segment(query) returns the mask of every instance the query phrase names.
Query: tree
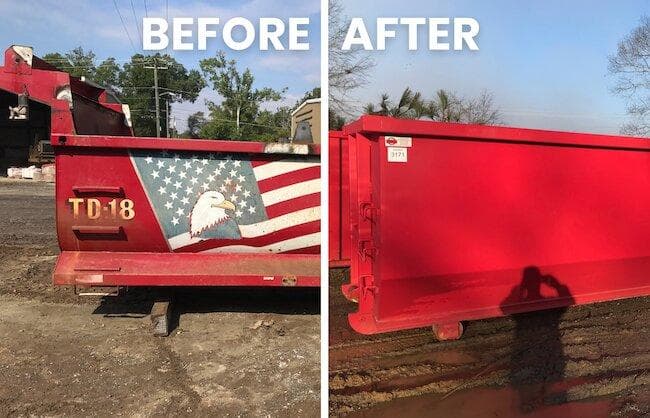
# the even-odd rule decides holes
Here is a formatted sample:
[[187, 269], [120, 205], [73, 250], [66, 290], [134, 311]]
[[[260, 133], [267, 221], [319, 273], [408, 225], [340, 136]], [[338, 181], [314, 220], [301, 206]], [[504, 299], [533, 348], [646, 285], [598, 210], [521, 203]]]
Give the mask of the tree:
[[481, 92], [478, 96], [471, 98], [460, 98], [453, 93], [440, 88], [436, 93], [433, 99], [426, 104], [423, 115], [435, 121], [487, 125], [495, 125], [502, 124], [501, 116], [500, 112], [494, 103], [493, 95], [486, 91]]
[[311, 90], [306, 92], [301, 99], [298, 100], [295, 104], [293, 108], [295, 109], [296, 108], [306, 101], [312, 99], [316, 99], [321, 97], [321, 89], [320, 87], [316, 87]]
[[119, 76], [121, 69], [114, 58], [110, 57], [105, 60], [97, 66], [95, 64], [96, 55], [91, 51], [84, 51], [82, 47], [77, 47], [64, 55], [59, 53], [49, 53], [41, 58], [61, 71], [66, 72], [75, 77], [84, 77], [102, 86], [112, 89], [117, 89]]
[[408, 86], [403, 92], [398, 101], [394, 105], [386, 93], [382, 94], [379, 104], [376, 106], [373, 104], [368, 104], [365, 108], [365, 113], [370, 114], [397, 117], [397, 118], [414, 119], [419, 119], [422, 115], [424, 111], [424, 103], [419, 92], [413, 92]]
[[275, 102], [280, 101], [287, 89], [277, 90], [268, 87], [259, 89], [253, 87], [255, 77], [247, 67], [243, 72], [238, 71], [236, 60], [227, 60], [223, 52], [219, 52], [216, 57], [200, 60], [200, 66], [206, 78], [211, 82], [213, 88], [224, 98], [220, 104], [209, 101], [205, 101], [210, 111], [210, 121], [202, 132], [209, 132], [213, 137], [239, 139], [253, 139], [253, 135], [259, 132], [260, 125], [255, 122], [260, 113], [260, 106], [267, 102]]
[[483, 92], [474, 98], [466, 99], [460, 98], [454, 94], [442, 89], [437, 91], [432, 100], [425, 100], [419, 92], [414, 92], [410, 88], [406, 88], [397, 102], [393, 102], [387, 93], [382, 94], [380, 101], [377, 105], [370, 103], [364, 109], [366, 114], [380, 115], [408, 119], [416, 119], [427, 118], [435, 121], [477, 124], [502, 124], [499, 110], [495, 107], [493, 97], [489, 92]]
[[645, 136], [650, 136], [650, 20], [649, 16], [643, 16], [638, 27], [637, 27], [619, 43], [617, 53], [609, 57], [609, 73], [617, 77], [616, 85], [612, 88], [614, 93], [623, 97], [627, 100], [627, 112], [633, 119], [622, 126], [621, 132], [625, 134]]
[[189, 136], [191, 138], [199, 138], [201, 129], [205, 125], [207, 121], [205, 117], [204, 112], [199, 111], [188, 116], [187, 121], [187, 132], [185, 136]]
[[130, 106], [135, 134], [139, 136], [156, 136], [154, 79], [153, 71], [144, 67], [156, 61], [158, 66], [167, 68], [159, 71], [159, 81], [160, 93], [168, 92], [173, 94], [167, 96], [161, 102], [161, 122], [162, 132], [166, 130], [167, 119], [164, 106], [165, 100], [172, 102], [195, 101], [206, 84], [200, 72], [196, 70], [187, 70], [184, 66], [168, 55], [160, 55], [146, 56], [139, 54], [133, 55], [130, 61], [121, 67], [114, 58], [110, 57], [102, 61], [99, 65], [95, 65], [96, 55], [91, 51], [86, 51], [80, 46], [64, 54], [58, 53], [47, 53], [42, 59], [59, 69], [77, 77], [85, 77], [89, 80], [114, 91], [119, 99]]
[[461, 122], [484, 125], [498, 125], [503, 123], [501, 114], [500, 112], [494, 103], [494, 98], [491, 92], [483, 91], [476, 97], [465, 100], [462, 104], [462, 115]]
[[156, 136], [156, 124], [154, 78], [153, 69], [145, 68], [154, 64], [161, 68], [158, 72], [158, 79], [159, 93], [169, 92], [173, 93], [160, 100], [160, 116], [161, 131], [165, 133], [167, 120], [164, 106], [166, 100], [175, 103], [185, 101], [195, 102], [200, 92], [206, 85], [205, 81], [198, 70], [188, 70], [169, 55], [158, 54], [147, 56], [139, 54], [133, 55], [130, 62], [124, 64], [118, 79], [119, 88], [118, 95], [122, 101], [128, 104], [132, 110], [132, 118], [135, 131], [137, 136]]
[[426, 104], [425, 116], [435, 121], [444, 122], [461, 122], [462, 116], [462, 103], [456, 96], [440, 88], [436, 93], [433, 99]]
[[341, 49], [344, 40], [349, 26], [349, 20], [343, 13], [343, 8], [338, 0], [329, 1], [328, 32], [329, 72], [329, 108], [336, 114], [349, 116], [353, 113], [349, 93], [353, 90], [366, 84], [369, 71], [374, 67], [375, 63], [361, 48], [355, 48], [345, 51]]
[[94, 62], [95, 60], [95, 54], [91, 51], [86, 51], [81, 47], [77, 47], [64, 55], [57, 53], [49, 53], [43, 56], [42, 59], [62, 71], [64, 71], [75, 77], [87, 77], [92, 79], [95, 73], [96, 69]]
[[329, 109], [328, 112], [328, 121], [329, 129], [332, 130], [341, 130], [343, 126], [344, 126], [346, 122], [345, 118], [338, 114], [333, 111], [334, 110]]
[[94, 74], [92, 76], [92, 80], [99, 85], [115, 90], [119, 90], [119, 80], [121, 69], [114, 58], [109, 57], [96, 67]]

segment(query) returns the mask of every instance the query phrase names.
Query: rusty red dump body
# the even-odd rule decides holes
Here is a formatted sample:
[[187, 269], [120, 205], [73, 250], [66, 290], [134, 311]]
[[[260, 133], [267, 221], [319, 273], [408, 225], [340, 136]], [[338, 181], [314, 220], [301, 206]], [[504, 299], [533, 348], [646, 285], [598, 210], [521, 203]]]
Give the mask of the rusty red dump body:
[[[56, 218], [58, 239], [61, 251], [53, 276], [55, 284], [81, 286], [318, 286], [320, 251], [320, 150], [318, 146], [250, 142], [146, 138], [133, 137], [127, 109], [105, 90], [59, 71], [32, 55], [31, 47], [10, 47], [5, 54], [5, 65], [0, 75], [0, 90], [29, 97], [30, 109], [40, 106], [48, 109], [49, 118], [47, 126], [55, 156], [56, 170]], [[7, 120], [10, 127], [27, 121]]]
[[[351, 267], [350, 284], [343, 286], [345, 296], [359, 302], [358, 311], [349, 316], [350, 325], [359, 332], [369, 334], [425, 326], [450, 329], [460, 321], [650, 294], [650, 192], [650, 143], [648, 139], [496, 127], [449, 124], [366, 116], [343, 128], [349, 148], [349, 196], [344, 187], [329, 193], [339, 195], [339, 202], [349, 197], [349, 230], [340, 234], [340, 243], [330, 245], [344, 250], [349, 239], [349, 254], [339, 250], [329, 261], [341, 266], [349, 256]], [[340, 226], [346, 222], [343, 209], [338, 219]]]
[[[11, 46], [4, 52], [4, 64], [0, 69], [0, 134], [2, 138], [0, 145], [0, 166], [3, 170], [12, 165], [24, 166], [34, 162], [49, 162], [53, 158], [50, 142], [50, 132], [64, 132], [69, 134], [133, 136], [128, 106], [121, 104], [114, 94], [108, 90], [58, 70], [46, 62], [33, 55], [32, 48], [23, 46]], [[21, 116], [20, 107], [29, 109]]]
[[292, 147], [288, 144], [270, 145], [255, 142], [71, 136], [52, 134], [57, 166], [57, 231], [62, 252], [53, 277], [56, 284], [111, 286], [161, 285], [260, 286], [319, 286], [320, 223], [320, 167], [318, 149], [305, 146]]

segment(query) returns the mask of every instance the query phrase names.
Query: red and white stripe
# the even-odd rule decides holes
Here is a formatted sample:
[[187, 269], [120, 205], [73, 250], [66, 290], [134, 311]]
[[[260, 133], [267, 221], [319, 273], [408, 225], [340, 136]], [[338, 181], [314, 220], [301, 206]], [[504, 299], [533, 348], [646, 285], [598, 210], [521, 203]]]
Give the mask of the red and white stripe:
[[265, 221], [248, 225], [239, 225], [241, 239], [210, 239], [192, 238], [187, 232], [168, 239], [172, 250], [182, 252], [232, 252], [295, 253], [318, 254], [320, 249], [320, 162], [289, 160], [277, 160], [275, 161], [252, 161], [253, 169], [268, 217]]

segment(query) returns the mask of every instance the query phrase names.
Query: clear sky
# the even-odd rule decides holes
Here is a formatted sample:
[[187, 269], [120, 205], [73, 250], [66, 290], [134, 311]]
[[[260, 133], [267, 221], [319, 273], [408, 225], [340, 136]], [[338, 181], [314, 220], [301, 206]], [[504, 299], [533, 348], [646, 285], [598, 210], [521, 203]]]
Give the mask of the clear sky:
[[[320, 85], [320, 0], [203, 0], [115, 0], [125, 24], [125, 30], [112, 0], [40, 0], [16, 1], [0, 0], [0, 14], [3, 18], [0, 27], [0, 47], [5, 48], [13, 44], [34, 46], [36, 55], [43, 55], [49, 52], [66, 52], [78, 46], [96, 53], [98, 62], [109, 56], [115, 57], [121, 64], [130, 59], [134, 53], [129, 34], [137, 52], [141, 52], [140, 30], [136, 28], [143, 16], [174, 17], [220, 17], [222, 25], [230, 17], [241, 16], [256, 22], [259, 17], [310, 17], [310, 51], [259, 51], [257, 44], [245, 51], [230, 51], [221, 43], [221, 39], [211, 40], [207, 51], [171, 51], [172, 55], [187, 68], [198, 68], [198, 60], [212, 55], [219, 49], [225, 50], [229, 58], [234, 58], [243, 66], [249, 67], [255, 76], [257, 87], [289, 88], [283, 103], [292, 105], [307, 91]], [[172, 112], [178, 122], [177, 127], [181, 130], [185, 129], [187, 116], [197, 110], [205, 110], [204, 98], [219, 101], [216, 93], [206, 88], [195, 103], [183, 103], [175, 105]]]
[[[509, 125], [548, 129], [616, 133], [626, 120], [625, 101], [609, 92], [615, 80], [607, 74], [607, 56], [615, 53], [618, 42], [638, 24], [641, 16], [650, 14], [650, 0], [600, 1], [572, 0], [519, 1], [515, 0], [442, 0], [420, 1], [366, 0], [341, 0], [348, 17], [362, 17], [372, 28], [377, 17], [473, 17], [479, 21], [481, 30], [477, 39], [481, 51], [407, 51], [406, 31], [398, 32], [398, 38], [388, 41], [386, 51], [371, 52], [376, 64], [368, 85], [354, 92], [358, 105], [379, 101], [380, 93], [385, 92], [396, 98], [407, 85], [427, 96], [442, 88], [449, 89], [461, 95], [472, 96], [484, 89], [493, 92], [504, 119]], [[369, 28], [374, 35], [375, 29]]]

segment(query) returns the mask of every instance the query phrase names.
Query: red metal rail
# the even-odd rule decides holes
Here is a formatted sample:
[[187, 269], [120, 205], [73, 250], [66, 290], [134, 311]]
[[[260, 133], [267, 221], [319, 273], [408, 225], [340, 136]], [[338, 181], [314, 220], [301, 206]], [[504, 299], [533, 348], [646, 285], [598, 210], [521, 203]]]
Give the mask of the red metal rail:
[[350, 243], [349, 236], [349, 168], [347, 135], [340, 131], [330, 131], [329, 136], [329, 153], [330, 157], [329, 170], [329, 261], [330, 267], [346, 267], [350, 264], [349, 247]]

